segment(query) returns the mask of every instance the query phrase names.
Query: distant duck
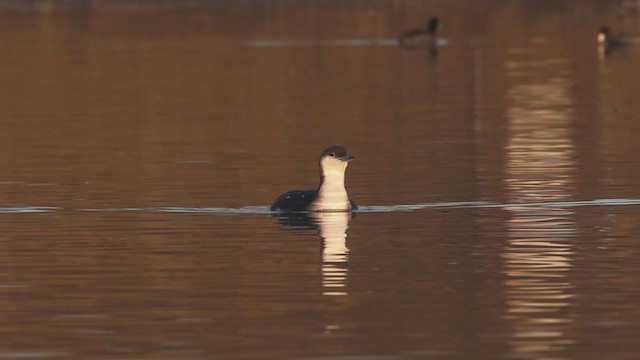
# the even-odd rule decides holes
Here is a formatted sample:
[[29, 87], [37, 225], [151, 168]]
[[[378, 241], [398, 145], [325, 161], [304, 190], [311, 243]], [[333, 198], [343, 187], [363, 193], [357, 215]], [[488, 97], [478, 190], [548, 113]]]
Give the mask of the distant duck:
[[426, 28], [410, 30], [402, 34], [399, 40], [400, 46], [410, 49], [428, 49], [434, 51], [436, 50], [439, 42], [437, 38], [437, 33], [440, 22], [439, 17], [431, 17], [428, 22]]
[[318, 188], [313, 190], [293, 190], [285, 193], [278, 197], [270, 207], [271, 211], [284, 212], [297, 212], [310, 211], [333, 212], [349, 211], [356, 210], [357, 206], [355, 202], [349, 199], [345, 186], [345, 174], [349, 162], [355, 159], [343, 146], [331, 146], [323, 151], [319, 159], [321, 180]]
[[597, 36], [597, 41], [599, 46], [606, 51], [611, 49], [620, 47], [626, 44], [622, 39], [618, 37], [614, 37], [611, 30], [608, 26], [602, 26], [599, 30]]

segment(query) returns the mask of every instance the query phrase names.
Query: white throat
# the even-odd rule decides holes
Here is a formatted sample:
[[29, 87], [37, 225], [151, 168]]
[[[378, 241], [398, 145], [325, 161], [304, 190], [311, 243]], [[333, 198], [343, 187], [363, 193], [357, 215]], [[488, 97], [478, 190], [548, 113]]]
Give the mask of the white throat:
[[351, 209], [351, 206], [345, 186], [345, 175], [347, 164], [346, 162], [335, 163], [336, 160], [330, 159], [334, 161], [321, 162], [323, 169], [323, 177], [318, 192], [317, 197], [311, 205], [309, 210], [318, 211], [347, 211]]

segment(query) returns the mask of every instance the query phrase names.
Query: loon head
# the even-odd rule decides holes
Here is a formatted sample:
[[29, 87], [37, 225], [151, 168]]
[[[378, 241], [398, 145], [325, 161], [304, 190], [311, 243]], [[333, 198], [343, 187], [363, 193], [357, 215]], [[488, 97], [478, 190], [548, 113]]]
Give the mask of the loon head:
[[343, 178], [349, 162], [356, 158], [347, 152], [347, 149], [342, 146], [331, 146], [323, 151], [320, 157], [320, 164], [321, 176], [323, 179], [327, 177], [342, 176]]
[[439, 19], [439, 18], [434, 16], [430, 18], [427, 24], [427, 32], [432, 35], [435, 36], [437, 32], [440, 20]]

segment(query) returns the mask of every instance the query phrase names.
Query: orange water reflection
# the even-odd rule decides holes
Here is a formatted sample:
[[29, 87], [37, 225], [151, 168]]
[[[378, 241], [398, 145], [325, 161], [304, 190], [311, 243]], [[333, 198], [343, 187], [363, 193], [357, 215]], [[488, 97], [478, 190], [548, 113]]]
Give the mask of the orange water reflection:
[[[506, 318], [512, 321], [513, 330], [511, 340], [512, 352], [521, 356], [535, 356], [541, 352], [560, 351], [575, 342], [562, 331], [562, 326], [572, 321], [565, 310], [572, 305], [573, 286], [567, 276], [573, 265], [575, 225], [573, 219], [573, 211], [559, 207], [520, 207], [516, 205], [508, 208], [511, 216], [507, 223], [509, 238], [503, 254], [505, 265], [507, 303]], [[574, 117], [569, 89], [570, 83], [561, 75], [549, 77], [545, 82], [529, 83], [521, 77], [528, 71], [562, 71], [562, 62], [547, 61], [535, 64], [525, 64], [539, 69], [522, 69], [525, 63], [515, 62], [507, 67], [512, 77], [519, 79], [507, 94], [512, 106], [506, 111], [509, 122], [509, 134], [506, 151], [507, 163], [505, 186], [512, 202], [527, 202], [572, 200], [572, 193], [574, 165], [574, 149], [570, 128]]]
[[319, 227], [319, 235], [322, 239], [322, 275], [323, 295], [347, 295], [346, 286], [348, 271], [347, 265], [349, 249], [346, 244], [346, 240], [347, 236], [346, 231], [351, 217], [351, 213], [337, 212], [339, 213], [318, 213], [310, 214], [315, 220]]

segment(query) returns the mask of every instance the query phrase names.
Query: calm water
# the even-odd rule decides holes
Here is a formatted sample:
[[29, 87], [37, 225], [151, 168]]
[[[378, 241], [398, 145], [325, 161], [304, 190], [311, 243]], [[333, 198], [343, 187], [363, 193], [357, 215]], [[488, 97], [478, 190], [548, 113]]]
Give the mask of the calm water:
[[[416, 2], [301, 1], [106, 2], [3, 2], [0, 8], [0, 213], [0, 359], [287, 359], [310, 360], [511, 359], [636, 359], [640, 349], [640, 157], [640, 45], [631, 44], [603, 54], [595, 43], [595, 32], [604, 23], [619, 31], [640, 32], [640, 22], [629, 1], [483, 2], [458, 0]], [[357, 157], [348, 170], [348, 192], [363, 208], [356, 215], [328, 214], [282, 219], [268, 213], [268, 204], [284, 190], [317, 186], [317, 157], [327, 145], [344, 144]], [[443, 45], [436, 53], [398, 48], [395, 38], [405, 30], [422, 26], [433, 13], [441, 16]]]

